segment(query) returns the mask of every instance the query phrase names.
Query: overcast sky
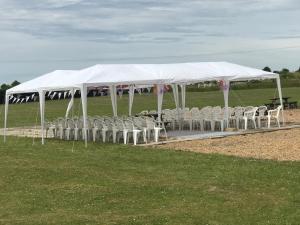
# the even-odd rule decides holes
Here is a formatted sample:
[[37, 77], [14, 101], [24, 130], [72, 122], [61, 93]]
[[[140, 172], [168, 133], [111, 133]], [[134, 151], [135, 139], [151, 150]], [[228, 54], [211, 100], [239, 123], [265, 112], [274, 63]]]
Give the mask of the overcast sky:
[[300, 68], [300, 5], [299, 0], [104, 0], [0, 0], [0, 83], [16, 80], [24, 81], [29, 79], [57, 69], [79, 69], [99, 63], [160, 63], [198, 61], [227, 61], [255, 67], [262, 68], [267, 65], [274, 69], [285, 67], [292, 69]]

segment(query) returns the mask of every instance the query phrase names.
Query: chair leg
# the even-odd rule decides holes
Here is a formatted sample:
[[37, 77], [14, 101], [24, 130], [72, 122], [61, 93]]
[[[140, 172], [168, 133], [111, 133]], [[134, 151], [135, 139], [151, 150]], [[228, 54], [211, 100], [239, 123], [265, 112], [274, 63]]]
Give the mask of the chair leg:
[[279, 129], [280, 127], [280, 123], [279, 118], [276, 118]]
[[200, 122], [200, 130], [203, 131], [204, 131], [204, 127], [203, 120], [198, 121]]
[[271, 119], [272, 118], [268, 117], [268, 128], [270, 128]]
[[211, 131], [215, 131], [215, 122], [213, 121], [210, 122], [211, 126]]
[[127, 140], [128, 132], [127, 130], [123, 130], [123, 136], [124, 144], [127, 144]]
[[159, 129], [155, 129], [155, 142], [157, 143], [159, 138], [159, 134], [160, 130]]
[[244, 118], [244, 129], [247, 130], [248, 126], [248, 119], [246, 118]]
[[106, 131], [104, 130], [102, 130], [102, 140], [104, 144], [106, 141]]
[[253, 119], [254, 127], [256, 130], [257, 128], [255, 118]]
[[133, 137], [134, 145], [138, 144], [137, 143], [137, 135], [139, 131], [135, 130], [133, 130]]
[[239, 118], [236, 118], [236, 128], [239, 129]]
[[96, 142], [96, 138], [97, 130], [95, 127], [92, 131], [93, 135], [93, 142]]
[[221, 129], [222, 133], [224, 130], [224, 122], [222, 121], [220, 121]]
[[74, 131], [74, 139], [77, 140], [78, 140], [78, 128], [75, 128]]
[[147, 130], [145, 127], [143, 130], [143, 137], [144, 143], [147, 143]]
[[115, 130], [113, 130], [113, 143], [116, 143], [116, 139], [117, 131]]

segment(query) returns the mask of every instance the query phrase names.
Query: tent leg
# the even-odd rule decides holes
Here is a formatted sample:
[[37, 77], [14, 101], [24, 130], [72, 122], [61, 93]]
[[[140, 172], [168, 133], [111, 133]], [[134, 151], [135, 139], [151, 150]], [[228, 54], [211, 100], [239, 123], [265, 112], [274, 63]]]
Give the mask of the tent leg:
[[162, 84], [158, 85], [157, 86], [157, 90], [158, 106], [158, 121], [161, 122], [161, 120], [162, 106], [164, 91], [164, 85], [160, 85]]
[[282, 118], [282, 122], [283, 126], [285, 125], [284, 112], [284, 107], [282, 97], [282, 91], [280, 79], [279, 75], [278, 74], [276, 79], [278, 92], [281, 106], [282, 106], [282, 112], [281, 110]]
[[88, 138], [87, 123], [87, 87], [84, 85], [82, 85], [81, 90], [81, 98], [82, 104], [83, 120], [83, 135], [85, 142], [85, 147], [87, 147]]
[[181, 93], [182, 103], [181, 101], [182, 107], [180, 108], [184, 109], [186, 106], [186, 85], [181, 85]]
[[46, 144], [45, 143], [44, 132], [45, 116], [45, 91], [39, 91], [39, 97], [40, 109], [41, 125], [41, 129], [42, 141], [42, 145]]
[[135, 91], [134, 85], [130, 85], [129, 88], [129, 116], [133, 115], [132, 114], [132, 109], [134, 97], [134, 89]]
[[9, 100], [9, 96], [7, 93], [5, 96], [5, 111], [4, 126], [4, 143], [6, 142], [7, 128], [7, 122], [8, 112]]
[[116, 91], [116, 87], [115, 85], [111, 85], [110, 88], [110, 94], [112, 103], [113, 113], [114, 117], [117, 117], [117, 100]]
[[225, 115], [224, 114], [225, 122], [225, 127], [228, 127], [229, 125], [229, 103], [228, 105], [229, 99], [229, 95], [230, 81], [228, 80], [223, 80], [223, 91], [224, 99]]
[[66, 111], [65, 118], [68, 118], [71, 110], [73, 108], [74, 102], [74, 96], [75, 92], [74, 94], [74, 89], [72, 89], [70, 90], [71, 94], [71, 99], [69, 103]]
[[[174, 98], [176, 108], [177, 116], [177, 120], [179, 124], [179, 128], [181, 129], [180, 116], [180, 106], [179, 99], [178, 86], [177, 84], [173, 84], [172, 86]], [[174, 122], [175, 124], [175, 121]]]

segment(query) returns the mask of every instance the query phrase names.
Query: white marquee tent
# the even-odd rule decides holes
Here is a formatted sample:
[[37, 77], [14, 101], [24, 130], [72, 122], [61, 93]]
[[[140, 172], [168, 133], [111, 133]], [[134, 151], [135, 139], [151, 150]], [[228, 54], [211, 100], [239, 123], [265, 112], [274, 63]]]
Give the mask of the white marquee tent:
[[[230, 63], [224, 62], [198, 62], [196, 63], [158, 64], [110, 64], [96, 65], [79, 71], [59, 70], [46, 74], [7, 90], [6, 95], [5, 108], [4, 141], [6, 134], [7, 120], [9, 99], [11, 95], [16, 94], [38, 92], [39, 96], [41, 120], [41, 129], [44, 130], [45, 95], [47, 91], [62, 91], [69, 90], [72, 94], [72, 98], [69, 104], [67, 112], [72, 107], [75, 91], [80, 89], [81, 95], [82, 107], [84, 122], [84, 128], [86, 131], [87, 105], [87, 96], [88, 88], [104, 86], [109, 86], [114, 116], [117, 116], [117, 98], [116, 89], [118, 85], [129, 85], [129, 113], [130, 115], [134, 96], [134, 89], [139, 85], [157, 85], [158, 110], [158, 114], [161, 114], [163, 97], [163, 90], [164, 85], [172, 85], [176, 107], [179, 108], [179, 103], [178, 84], [181, 88], [183, 107], [185, 103], [185, 85], [207, 81], [222, 81], [224, 86], [224, 96], [225, 108], [228, 108], [228, 94], [231, 81], [239, 81], [269, 79], [276, 79], [279, 96], [281, 105], [282, 105], [282, 95], [279, 75], [274, 73]], [[44, 137], [42, 131], [42, 143], [44, 143]], [[228, 116], [228, 109], [227, 111], [226, 119]], [[85, 140], [87, 144], [87, 138]]]

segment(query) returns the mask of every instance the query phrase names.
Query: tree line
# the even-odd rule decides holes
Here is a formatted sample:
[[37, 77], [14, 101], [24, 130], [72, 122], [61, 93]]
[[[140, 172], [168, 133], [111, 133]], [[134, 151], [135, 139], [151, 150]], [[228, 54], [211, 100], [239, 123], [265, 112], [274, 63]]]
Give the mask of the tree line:
[[20, 84], [20, 82], [15, 80], [15, 81], [10, 84], [5, 84], [5, 83], [0, 86], [0, 104], [3, 104], [5, 100], [5, 96], [6, 90], [7, 90], [15, 86]]

